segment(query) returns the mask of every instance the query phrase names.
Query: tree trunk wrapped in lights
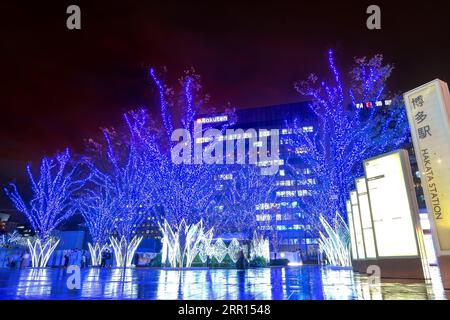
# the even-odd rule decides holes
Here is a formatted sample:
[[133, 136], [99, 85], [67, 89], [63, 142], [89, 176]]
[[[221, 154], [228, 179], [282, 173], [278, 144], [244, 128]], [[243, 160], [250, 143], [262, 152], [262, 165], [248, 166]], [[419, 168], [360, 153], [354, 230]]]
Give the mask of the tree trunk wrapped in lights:
[[101, 264], [103, 252], [109, 247], [109, 245], [105, 243], [106, 244], [101, 245], [97, 242], [93, 244], [92, 243], [88, 243], [88, 248], [90, 253], [91, 261], [91, 265], [95, 267], [96, 266], [100, 266]]
[[51, 255], [59, 243], [61, 241], [52, 237], [48, 237], [48, 238], [42, 241], [38, 238], [33, 241], [28, 240], [28, 245], [31, 255], [32, 267], [46, 267]]
[[100, 266], [103, 252], [109, 247], [108, 241], [113, 229], [113, 215], [117, 209], [117, 201], [108, 185], [97, 185], [93, 184], [77, 199], [78, 207], [85, 221], [93, 242], [88, 244], [92, 266]]
[[91, 183], [94, 187], [86, 196], [90, 201], [86, 207], [86, 201], [79, 206], [86, 216], [88, 225], [95, 242], [91, 247], [96, 250], [97, 257], [102, 256], [100, 252], [109, 236], [114, 253], [117, 267], [131, 267], [134, 255], [143, 237], [137, 234], [138, 229], [150, 218], [150, 214], [153, 210], [153, 197], [151, 176], [154, 168], [151, 163], [146, 162], [145, 150], [137, 143], [135, 125], [138, 125], [138, 118], [132, 117], [130, 122], [129, 115], [136, 115], [131, 112], [123, 115], [128, 129], [128, 137], [121, 136], [118, 140], [113, 140], [114, 135], [106, 129], [103, 132], [106, 143], [105, 148], [99, 152], [101, 156], [96, 164], [94, 160], [87, 161], [92, 173]]
[[264, 237], [263, 235], [259, 234], [255, 231], [253, 235], [253, 238], [251, 242], [250, 253], [250, 258], [253, 259], [257, 257], [261, 257], [265, 258], [267, 262], [270, 261], [270, 254], [269, 239]]
[[142, 236], [136, 236], [138, 235], [132, 237], [129, 242], [123, 235], [120, 239], [114, 236], [110, 238], [111, 244], [113, 248], [117, 267], [130, 267], [133, 265], [133, 261], [134, 255], [139, 245], [143, 238]]
[[193, 261], [200, 252], [201, 249], [208, 250], [213, 234], [213, 229], [211, 229], [206, 232], [204, 230], [203, 222], [201, 221], [195, 224], [189, 225], [183, 220], [175, 230], [171, 227], [169, 223], [165, 220], [163, 224], [160, 228], [163, 235], [162, 244], [163, 244], [162, 255], [162, 264], [168, 264], [173, 267], [183, 268], [184, 267], [188, 268], [191, 267]]
[[32, 259], [32, 267], [46, 267], [51, 255], [60, 241], [52, 236], [53, 231], [63, 222], [74, 214], [73, 196], [85, 183], [87, 179], [76, 179], [78, 166], [78, 162], [70, 163], [70, 153], [67, 148], [64, 152], [57, 154], [54, 158], [44, 157], [41, 161], [39, 180], [36, 180], [31, 171], [31, 166], [27, 165], [27, 171], [32, 190], [32, 197], [27, 205], [18, 191], [16, 185], [12, 183], [8, 187], [4, 189], [7, 196], [11, 199], [18, 211], [22, 212], [27, 218], [37, 237], [33, 240], [28, 240], [28, 245]]

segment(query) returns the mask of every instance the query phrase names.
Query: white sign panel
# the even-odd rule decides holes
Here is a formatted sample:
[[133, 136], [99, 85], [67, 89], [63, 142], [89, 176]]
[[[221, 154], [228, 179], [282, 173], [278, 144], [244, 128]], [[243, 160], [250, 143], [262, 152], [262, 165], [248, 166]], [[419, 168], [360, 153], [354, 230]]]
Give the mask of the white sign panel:
[[360, 214], [365, 246], [366, 257], [369, 259], [376, 259], [377, 257], [374, 235], [373, 231], [372, 218], [367, 189], [365, 176], [364, 177], [356, 179], [356, 187], [357, 191]]
[[356, 244], [357, 251], [359, 260], [363, 260], [366, 258], [362, 228], [358, 202], [357, 195], [356, 191], [351, 191], [350, 194], [351, 205], [353, 216], [354, 227]]
[[352, 256], [353, 260], [358, 260], [358, 256], [356, 246], [356, 240], [354, 230], [353, 216], [351, 208], [351, 204], [350, 200], [346, 200], [346, 207], [348, 219], [349, 230], [350, 234], [351, 248]]
[[410, 192], [413, 192], [412, 183], [412, 178], [409, 166], [403, 165], [407, 158], [407, 154], [405, 150], [401, 150], [372, 159], [364, 161], [365, 176], [366, 176], [373, 221], [373, 225], [377, 249], [379, 258], [392, 257], [410, 257], [419, 255], [416, 234], [414, 215], [418, 216], [417, 207], [415, 207], [412, 198], [415, 194], [411, 196]]
[[437, 79], [433, 81], [408, 92], [404, 94], [404, 98], [406, 106], [417, 160], [421, 174], [421, 180], [430, 219], [432, 226], [433, 236], [438, 255], [450, 255], [450, 97], [448, 85], [444, 82]]

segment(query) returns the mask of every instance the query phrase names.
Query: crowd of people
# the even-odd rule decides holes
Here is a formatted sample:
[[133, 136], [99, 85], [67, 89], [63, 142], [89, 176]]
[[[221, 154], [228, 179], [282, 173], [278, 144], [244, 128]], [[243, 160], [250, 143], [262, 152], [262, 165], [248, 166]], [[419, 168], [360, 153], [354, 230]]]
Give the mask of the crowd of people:
[[[87, 250], [74, 249], [74, 250], [64, 250], [63, 261], [62, 266], [66, 268], [70, 265], [77, 265], [83, 268], [87, 267], [91, 265], [91, 258]], [[109, 267], [109, 268], [113, 266], [113, 254], [109, 249], [105, 249], [102, 253], [101, 262], [100, 267]]]

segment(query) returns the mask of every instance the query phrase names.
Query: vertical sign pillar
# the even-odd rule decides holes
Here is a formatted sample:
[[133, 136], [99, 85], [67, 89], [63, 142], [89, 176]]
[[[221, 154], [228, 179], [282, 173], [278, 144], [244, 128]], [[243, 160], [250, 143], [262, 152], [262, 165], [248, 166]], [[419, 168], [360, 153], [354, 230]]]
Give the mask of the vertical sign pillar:
[[444, 289], [450, 289], [450, 96], [447, 84], [441, 80], [436, 79], [404, 94], [404, 99], [406, 106], [415, 152], [418, 164], [430, 222], [432, 227], [433, 240], [438, 258]]

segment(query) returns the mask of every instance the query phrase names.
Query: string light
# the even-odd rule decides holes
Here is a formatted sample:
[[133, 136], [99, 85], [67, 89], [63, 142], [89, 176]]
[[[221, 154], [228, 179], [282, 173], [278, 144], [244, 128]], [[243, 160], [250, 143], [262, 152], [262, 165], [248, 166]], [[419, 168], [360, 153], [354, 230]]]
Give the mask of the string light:
[[90, 252], [92, 266], [98, 266], [101, 264], [102, 254], [109, 246], [109, 238], [113, 230], [114, 221], [113, 217], [119, 208], [116, 199], [112, 193], [112, 189], [108, 185], [104, 186], [98, 186], [94, 185], [85, 190], [82, 195], [77, 199], [78, 209], [81, 213], [91, 236], [93, 243], [88, 243], [88, 247]]
[[26, 168], [30, 182], [32, 193], [31, 200], [26, 204], [14, 183], [9, 184], [4, 190], [7, 196], [11, 199], [17, 210], [24, 214], [30, 223], [33, 230], [38, 237], [32, 241], [27, 241], [32, 258], [32, 267], [45, 267], [51, 254], [54, 250], [60, 241], [51, 236], [52, 232], [62, 223], [75, 213], [75, 208], [73, 200], [75, 195], [84, 185], [87, 179], [77, 179], [78, 171], [78, 162], [72, 163], [69, 148], [63, 152], [58, 154], [54, 157], [42, 157], [39, 176], [37, 180], [33, 175], [30, 164]]
[[[304, 132], [298, 118], [286, 124], [293, 132], [291, 143], [293, 148], [305, 148], [307, 152], [300, 154], [297, 161], [304, 167], [311, 169], [311, 174], [316, 178], [316, 184], [311, 185], [309, 195], [301, 198], [300, 203], [307, 214], [308, 222], [317, 236], [319, 231], [324, 230], [324, 225], [320, 222], [322, 218], [330, 224], [336, 218], [336, 214], [342, 217], [346, 216], [345, 204], [349, 190], [353, 187], [355, 178], [363, 174], [362, 161], [375, 155], [383, 153], [397, 148], [406, 141], [409, 135], [409, 129], [405, 111], [400, 99], [394, 99], [392, 104], [388, 110], [379, 110], [372, 108], [368, 111], [360, 109], [349, 111], [347, 102], [357, 103], [361, 101], [377, 101], [384, 98], [385, 82], [389, 77], [392, 69], [391, 65], [382, 65], [382, 55], [377, 55], [370, 59], [355, 59], [356, 65], [350, 72], [351, 78], [346, 90], [341, 75], [335, 65], [333, 50], [328, 51], [328, 62], [332, 80], [331, 85], [324, 81], [317, 85], [318, 77], [313, 75], [295, 86], [301, 94], [312, 98], [311, 109], [316, 116], [317, 122], [314, 133]], [[308, 178], [296, 165], [289, 163], [293, 170], [299, 172], [304, 179]]]

